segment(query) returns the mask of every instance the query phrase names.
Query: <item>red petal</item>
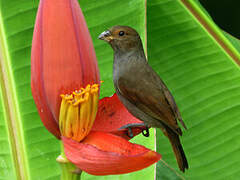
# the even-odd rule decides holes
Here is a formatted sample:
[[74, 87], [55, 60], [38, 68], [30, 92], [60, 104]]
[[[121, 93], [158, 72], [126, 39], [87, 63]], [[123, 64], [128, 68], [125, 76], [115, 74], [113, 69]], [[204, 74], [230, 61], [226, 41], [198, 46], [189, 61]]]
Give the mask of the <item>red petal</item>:
[[[81, 88], [89, 84], [99, 83], [99, 75], [95, 53], [89, 32], [77, 0], [41, 0], [37, 16], [33, 39], [32, 52], [32, 89], [34, 97], [38, 101], [38, 104], [42, 104], [38, 108], [40, 113], [40, 108], [44, 107], [44, 112], [48, 111], [52, 113], [53, 117], [49, 117], [50, 121], [54, 119], [58, 121], [60, 101], [61, 101], [60, 94], [65, 94]], [[43, 120], [44, 124], [48, 124], [44, 118]], [[49, 122], [49, 124], [53, 124], [53, 122]], [[47, 116], [51, 113], [47, 113]], [[46, 110], [47, 108], [51, 110]]]
[[97, 175], [101, 175], [120, 174], [132, 172], [145, 168], [149, 166], [158, 161], [161, 157], [161, 155], [142, 146], [141, 145], [133, 144], [122, 138], [118, 136], [111, 134], [100, 132], [91, 132], [83, 142], [79, 143], [73, 140], [64, 137], [62, 138], [64, 145], [65, 153], [68, 159], [73, 163], [79, 168], [84, 171], [90, 174]]
[[[124, 130], [119, 131], [118, 129], [123, 126], [127, 124], [136, 123], [141, 123], [143, 122], [139, 120], [130, 114], [121, 102], [116, 94], [115, 94], [111, 97], [106, 97], [100, 100], [99, 102], [97, 115], [92, 130], [97, 131], [111, 132], [124, 137], [125, 138], [129, 139], [129, 137], [125, 135], [127, 134], [126, 129]], [[145, 127], [140, 127], [138, 128], [134, 128], [133, 130], [133, 134], [136, 135], [140, 133]]]

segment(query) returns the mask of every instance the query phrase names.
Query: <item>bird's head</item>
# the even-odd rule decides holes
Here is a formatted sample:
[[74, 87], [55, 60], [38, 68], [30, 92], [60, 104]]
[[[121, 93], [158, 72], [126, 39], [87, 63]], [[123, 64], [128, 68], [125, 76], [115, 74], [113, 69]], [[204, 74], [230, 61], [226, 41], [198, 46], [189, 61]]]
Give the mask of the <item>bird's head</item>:
[[136, 30], [128, 26], [114, 26], [107, 30], [105, 31], [100, 34], [98, 38], [107, 42], [111, 45], [115, 52], [116, 51], [127, 51], [137, 49], [140, 47], [138, 46], [142, 47], [142, 45], [140, 37]]

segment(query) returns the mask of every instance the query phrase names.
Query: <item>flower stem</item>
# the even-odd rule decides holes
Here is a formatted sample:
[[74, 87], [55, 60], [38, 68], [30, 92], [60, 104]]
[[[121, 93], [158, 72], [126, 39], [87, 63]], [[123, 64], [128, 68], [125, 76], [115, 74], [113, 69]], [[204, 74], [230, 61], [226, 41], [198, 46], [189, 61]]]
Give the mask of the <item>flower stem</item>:
[[58, 156], [57, 161], [58, 162], [60, 163], [62, 173], [61, 174], [61, 180], [80, 180], [81, 178], [81, 173], [82, 171], [77, 168], [76, 167], [75, 165], [68, 161], [66, 157], [64, 152], [64, 148], [62, 144], [61, 147], [61, 155]]
[[74, 172], [76, 168], [74, 164], [73, 166], [73, 164], [69, 162], [70, 163], [62, 163], [61, 166], [62, 172], [61, 176], [61, 180], [80, 180], [81, 178], [81, 171], [80, 174]]

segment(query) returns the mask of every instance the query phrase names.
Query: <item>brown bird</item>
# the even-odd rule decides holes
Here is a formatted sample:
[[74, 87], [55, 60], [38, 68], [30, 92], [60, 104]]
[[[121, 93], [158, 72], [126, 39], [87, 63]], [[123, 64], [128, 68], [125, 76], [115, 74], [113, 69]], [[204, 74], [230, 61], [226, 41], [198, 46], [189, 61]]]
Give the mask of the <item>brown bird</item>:
[[[149, 65], [147, 61], [139, 34], [133, 28], [126, 26], [113, 26], [113, 27], [105, 31], [99, 35], [99, 39], [106, 41], [110, 44], [114, 51], [113, 79], [116, 92], [120, 100], [132, 115], [143, 121], [146, 127], [153, 127], [160, 128], [163, 132], [165, 136], [167, 136], [171, 144], [180, 170], [183, 172], [188, 168], [188, 163], [179, 138], [183, 133], [178, 125], [177, 120], [186, 128], [174, 99], [169, 90], [158, 75]], [[134, 124], [130, 124], [123, 128], [139, 126]]]

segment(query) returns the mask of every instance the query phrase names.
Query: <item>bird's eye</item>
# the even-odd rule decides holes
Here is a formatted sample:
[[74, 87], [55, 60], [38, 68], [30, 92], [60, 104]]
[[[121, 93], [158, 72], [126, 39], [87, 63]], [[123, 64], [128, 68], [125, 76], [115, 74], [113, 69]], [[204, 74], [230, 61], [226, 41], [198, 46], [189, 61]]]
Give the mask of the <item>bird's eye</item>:
[[124, 31], [120, 31], [119, 34], [119, 36], [123, 36], [125, 34]]

